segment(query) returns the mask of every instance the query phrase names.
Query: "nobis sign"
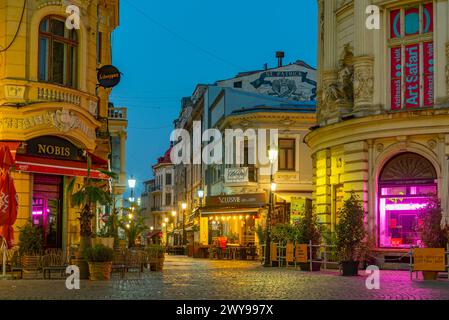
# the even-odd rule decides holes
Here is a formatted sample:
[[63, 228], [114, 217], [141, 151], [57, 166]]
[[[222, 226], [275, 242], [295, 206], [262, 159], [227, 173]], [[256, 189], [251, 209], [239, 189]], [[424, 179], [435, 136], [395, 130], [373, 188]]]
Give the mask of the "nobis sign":
[[121, 74], [119, 70], [115, 67], [111, 65], [106, 65], [97, 70], [97, 80], [100, 86], [106, 88], [110, 88], [114, 87], [119, 83], [121, 78]]

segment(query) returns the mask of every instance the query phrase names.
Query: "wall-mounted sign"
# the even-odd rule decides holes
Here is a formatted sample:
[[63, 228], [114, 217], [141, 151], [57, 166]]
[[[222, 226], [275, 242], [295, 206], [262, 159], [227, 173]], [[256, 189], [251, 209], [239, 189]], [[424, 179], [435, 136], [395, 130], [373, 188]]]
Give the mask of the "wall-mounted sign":
[[58, 159], [73, 160], [79, 160], [79, 155], [78, 148], [67, 140], [58, 137], [50, 136], [43, 136], [27, 141], [27, 154], [32, 155], [38, 156]]
[[225, 168], [224, 179], [225, 179], [225, 183], [238, 183], [247, 182], [249, 181], [248, 172], [248, 167], [236, 167], [232, 168]]
[[417, 248], [413, 250], [413, 255], [414, 265], [413, 267], [414, 271], [446, 271], [445, 260], [445, 248]]
[[250, 207], [265, 206], [266, 204], [266, 193], [257, 193], [255, 194], [242, 194], [230, 195], [210, 196], [206, 197], [206, 205], [208, 206], [229, 207], [233, 207], [238, 206], [245, 207], [252, 206]]
[[119, 83], [121, 78], [121, 74], [119, 70], [115, 67], [111, 65], [106, 65], [97, 70], [97, 78], [99, 85], [105, 88], [111, 88], [115, 86]]

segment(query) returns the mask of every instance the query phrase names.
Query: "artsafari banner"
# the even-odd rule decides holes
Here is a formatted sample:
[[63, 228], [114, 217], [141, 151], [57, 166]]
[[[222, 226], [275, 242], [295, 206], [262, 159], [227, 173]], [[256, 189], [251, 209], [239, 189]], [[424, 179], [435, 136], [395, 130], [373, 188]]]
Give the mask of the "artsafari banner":
[[423, 47], [424, 73], [423, 71], [424, 77], [423, 81], [424, 83], [424, 106], [427, 107], [433, 106], [434, 102], [434, 46], [433, 42], [427, 42], [423, 44]]
[[413, 44], [405, 47], [405, 108], [418, 108], [420, 105], [420, 80], [419, 69], [420, 61], [419, 44]]
[[391, 110], [400, 110], [402, 107], [402, 97], [401, 93], [402, 81], [402, 56], [401, 47], [391, 48]]

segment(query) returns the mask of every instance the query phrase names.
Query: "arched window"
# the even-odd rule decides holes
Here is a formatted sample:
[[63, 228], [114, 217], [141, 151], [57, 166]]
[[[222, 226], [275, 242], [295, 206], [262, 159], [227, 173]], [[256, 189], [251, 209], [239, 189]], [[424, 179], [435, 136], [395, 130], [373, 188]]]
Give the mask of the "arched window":
[[418, 154], [407, 152], [398, 155], [389, 160], [383, 168], [379, 178], [379, 214], [378, 218], [379, 228], [379, 241], [380, 247], [389, 248], [409, 248], [410, 245], [421, 245], [421, 236], [418, 230], [420, 223], [418, 212], [427, 205], [432, 194], [435, 195], [438, 193], [437, 186], [437, 174], [435, 168], [430, 161]]
[[78, 53], [78, 37], [75, 29], [70, 30], [65, 27], [65, 19], [57, 16], [48, 16], [41, 21], [39, 28], [39, 81], [51, 82], [70, 87], [77, 87]]

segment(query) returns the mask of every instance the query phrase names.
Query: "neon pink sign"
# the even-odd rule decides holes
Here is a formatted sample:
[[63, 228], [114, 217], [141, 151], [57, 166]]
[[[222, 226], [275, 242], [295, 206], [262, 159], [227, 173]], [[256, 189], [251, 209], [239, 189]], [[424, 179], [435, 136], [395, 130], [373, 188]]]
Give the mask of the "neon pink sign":
[[405, 104], [406, 108], [418, 108], [420, 105], [420, 80], [419, 69], [420, 59], [419, 48], [419, 44], [413, 44], [405, 47]]

